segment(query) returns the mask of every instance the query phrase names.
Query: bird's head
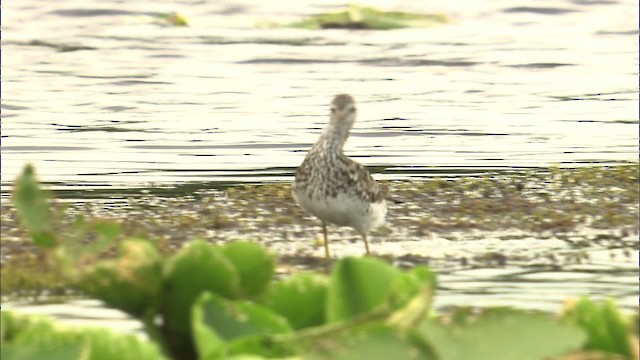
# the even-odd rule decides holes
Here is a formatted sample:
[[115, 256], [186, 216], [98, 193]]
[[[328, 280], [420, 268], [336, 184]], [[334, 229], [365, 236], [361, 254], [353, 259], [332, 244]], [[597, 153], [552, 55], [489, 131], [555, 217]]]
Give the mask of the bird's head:
[[341, 94], [336, 96], [335, 96], [331, 104], [331, 109], [330, 122], [333, 126], [337, 126], [345, 129], [348, 131], [353, 125], [355, 121], [356, 117], [357, 111], [353, 97], [347, 94]]

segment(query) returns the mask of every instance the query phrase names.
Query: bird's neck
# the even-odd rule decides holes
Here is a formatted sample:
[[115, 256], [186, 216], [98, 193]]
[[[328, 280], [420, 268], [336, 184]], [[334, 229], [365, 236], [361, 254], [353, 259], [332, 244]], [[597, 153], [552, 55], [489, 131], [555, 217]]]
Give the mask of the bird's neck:
[[321, 136], [321, 141], [325, 143], [326, 147], [332, 149], [337, 149], [342, 152], [344, 145], [347, 140], [349, 136], [349, 132], [351, 128], [348, 124], [342, 123], [330, 123], [325, 130]]

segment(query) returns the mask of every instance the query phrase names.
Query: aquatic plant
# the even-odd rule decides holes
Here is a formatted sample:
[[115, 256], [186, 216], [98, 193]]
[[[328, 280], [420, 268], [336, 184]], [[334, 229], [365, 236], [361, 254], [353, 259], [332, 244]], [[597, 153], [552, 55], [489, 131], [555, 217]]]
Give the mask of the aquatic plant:
[[427, 27], [445, 23], [449, 21], [445, 15], [439, 14], [425, 14], [391, 11], [383, 11], [370, 7], [366, 7], [355, 5], [349, 7], [340, 11], [322, 14], [314, 15], [300, 21], [287, 25], [289, 27], [309, 29], [331, 29], [333, 28], [350, 29], [388, 30], [393, 29], [406, 28]]
[[185, 27], [189, 25], [187, 18], [183, 15], [179, 13], [175, 12], [171, 12], [167, 13], [155, 13], [151, 15], [156, 19], [158, 24], [168, 26]]

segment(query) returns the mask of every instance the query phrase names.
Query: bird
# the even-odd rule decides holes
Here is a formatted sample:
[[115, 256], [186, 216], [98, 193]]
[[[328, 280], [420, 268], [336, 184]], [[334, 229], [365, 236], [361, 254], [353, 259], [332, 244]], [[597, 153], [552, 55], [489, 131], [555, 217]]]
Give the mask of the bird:
[[300, 207], [321, 220], [324, 240], [325, 258], [331, 258], [327, 229], [327, 223], [354, 228], [362, 237], [367, 255], [371, 255], [367, 235], [368, 231], [384, 224], [387, 211], [385, 195], [379, 184], [375, 181], [365, 167], [344, 154], [344, 145], [355, 122], [357, 113], [356, 105], [353, 97], [347, 94], [339, 94], [334, 97], [331, 103], [329, 122], [317, 141], [310, 149], [303, 161], [296, 171], [292, 189], [293, 196]]

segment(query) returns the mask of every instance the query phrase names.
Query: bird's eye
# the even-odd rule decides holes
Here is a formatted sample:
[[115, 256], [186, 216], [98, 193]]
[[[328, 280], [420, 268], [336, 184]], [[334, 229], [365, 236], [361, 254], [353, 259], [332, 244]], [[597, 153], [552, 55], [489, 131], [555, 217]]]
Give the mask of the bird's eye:
[[330, 110], [332, 114], [336, 112], [336, 109], [333, 107], [332, 106]]
[[354, 107], [350, 107], [349, 110], [350, 113], [354, 113], [356, 112], [356, 108]]

